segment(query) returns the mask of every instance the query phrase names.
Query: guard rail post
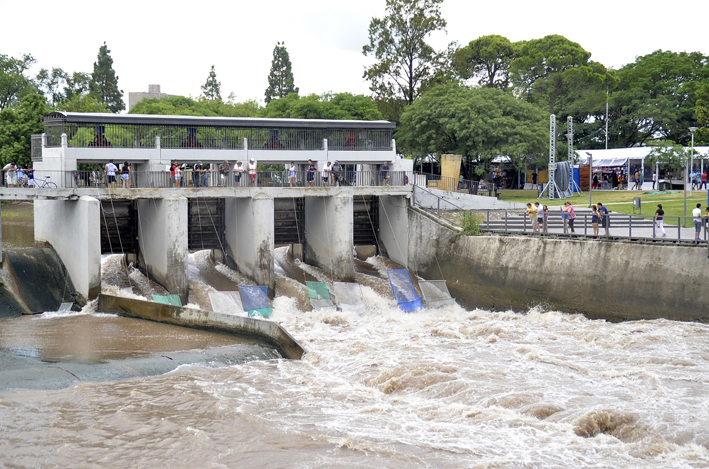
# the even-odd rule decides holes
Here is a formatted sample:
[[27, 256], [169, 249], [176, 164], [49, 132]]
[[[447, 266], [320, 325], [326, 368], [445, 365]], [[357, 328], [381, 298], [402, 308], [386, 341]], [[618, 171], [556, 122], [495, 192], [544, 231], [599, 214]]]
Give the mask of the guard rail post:
[[627, 237], [632, 238], [632, 217], [629, 213], [629, 236]]
[[587, 228], [588, 214], [584, 214], [584, 236], [587, 236]]
[[486, 223], [488, 231], [490, 230], [490, 213], [489, 208], [486, 212], [487, 219]]
[[677, 228], [678, 226], [678, 241], [682, 240], [681, 239], [681, 225], [680, 221], [681, 218], [682, 217], [678, 216], [678, 223]]
[[507, 234], [508, 228], [508, 212], [509, 211], [505, 210], [505, 221], [504, 230], [505, 234]]

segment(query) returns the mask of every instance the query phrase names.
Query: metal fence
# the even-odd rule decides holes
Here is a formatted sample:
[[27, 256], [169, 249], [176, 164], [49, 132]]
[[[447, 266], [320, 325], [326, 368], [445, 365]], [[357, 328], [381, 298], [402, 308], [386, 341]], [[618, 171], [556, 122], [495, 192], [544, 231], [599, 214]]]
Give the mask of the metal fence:
[[223, 149], [244, 149], [244, 139], [247, 139], [249, 149], [283, 150], [294, 151], [302, 150], [319, 151], [324, 149], [323, 139], [328, 139], [328, 149], [335, 151], [391, 151], [392, 129], [363, 129], [357, 130], [339, 129], [267, 128], [159, 125], [139, 124], [105, 124], [62, 122], [50, 122], [44, 124], [47, 147], [60, 147], [62, 134], [66, 134], [68, 147], [81, 147], [149, 148], [156, 146], [156, 137], [160, 137], [160, 148], [177, 149], [186, 148]]
[[[153, 188], [252, 187], [300, 187], [359, 186], [383, 186], [388, 182], [375, 171], [342, 171], [337, 178], [334, 174], [329, 174], [327, 180], [323, 178], [321, 170], [316, 172], [297, 171], [292, 179], [288, 170], [270, 171], [258, 171], [252, 176], [246, 169], [242, 172], [232, 170], [225, 172], [206, 168], [200, 172], [190, 169], [182, 170], [180, 179], [176, 179], [170, 171], [131, 171], [124, 183], [120, 169], [112, 179], [107, 175], [105, 170], [85, 171], [63, 171], [37, 170], [32, 173], [17, 171], [18, 187], [53, 188]], [[405, 186], [410, 176], [405, 172], [390, 172], [389, 186]], [[7, 179], [3, 173], [3, 182]]]

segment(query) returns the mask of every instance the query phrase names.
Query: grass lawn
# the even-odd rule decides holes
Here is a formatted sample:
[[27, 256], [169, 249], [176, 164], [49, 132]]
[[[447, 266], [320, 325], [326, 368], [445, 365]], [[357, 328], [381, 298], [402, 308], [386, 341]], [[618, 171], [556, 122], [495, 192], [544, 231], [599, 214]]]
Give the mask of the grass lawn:
[[[654, 216], [658, 203], [662, 203], [666, 216], [684, 216], [684, 191], [679, 191], [673, 194], [647, 194], [642, 191], [593, 190], [593, 203], [602, 202], [610, 211], [628, 214], [633, 214], [633, 197], [641, 197], [641, 215]], [[558, 199], [550, 200], [541, 198], [537, 200], [537, 192], [530, 190], [502, 190], [499, 199], [504, 201], [526, 203], [538, 201], [549, 206], [559, 206], [568, 200], [576, 207], [590, 207], [589, 201], [590, 193], [586, 190], [583, 196], [575, 196], [569, 199]], [[689, 198], [689, 191], [687, 195], [687, 216], [691, 216], [691, 211], [699, 202], [702, 206], [702, 213], [707, 205], [707, 191], [693, 191], [693, 196]], [[665, 223], [676, 225], [676, 221], [669, 219]], [[690, 220], [687, 226], [692, 225]]]

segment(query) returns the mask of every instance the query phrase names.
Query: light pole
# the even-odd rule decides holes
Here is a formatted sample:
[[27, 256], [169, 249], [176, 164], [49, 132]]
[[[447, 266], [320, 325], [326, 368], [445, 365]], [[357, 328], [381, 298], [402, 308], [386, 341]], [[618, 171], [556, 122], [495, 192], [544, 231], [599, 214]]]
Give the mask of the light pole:
[[588, 156], [589, 168], [589, 191], [590, 195], [589, 202], [589, 207], [593, 206], [592, 205], [593, 180], [593, 158], [591, 153], [590, 152], [586, 152], [587, 156]]
[[[686, 227], [687, 225], [687, 193], [688, 175], [689, 169], [687, 160], [685, 160], [685, 165], [684, 198], [684, 221], [683, 226]], [[690, 165], [692, 158], [693, 154], [694, 134], [698, 128], [696, 127], [689, 127], [691, 134], [691, 149], [689, 163]], [[691, 189], [690, 194], [691, 196]]]
[[[691, 133], [691, 147], [690, 160], [690, 164], [689, 166], [690, 172], [693, 168], [693, 152], [694, 138], [694, 134], [698, 128], [696, 127], [689, 127], [689, 129]], [[690, 198], [692, 195], [692, 186], [690, 186]], [[692, 177], [691, 175], [690, 178]]]

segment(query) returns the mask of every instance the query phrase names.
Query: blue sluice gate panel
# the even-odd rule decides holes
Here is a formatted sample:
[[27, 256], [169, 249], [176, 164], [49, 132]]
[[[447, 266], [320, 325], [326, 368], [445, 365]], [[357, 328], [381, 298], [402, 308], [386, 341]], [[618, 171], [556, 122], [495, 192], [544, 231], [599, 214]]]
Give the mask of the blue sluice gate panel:
[[418, 309], [422, 309], [422, 299], [417, 294], [409, 273], [407, 269], [400, 269], [396, 270], [388, 270], [387, 272], [394, 295], [395, 298], [400, 308], [404, 311], [413, 311]]

